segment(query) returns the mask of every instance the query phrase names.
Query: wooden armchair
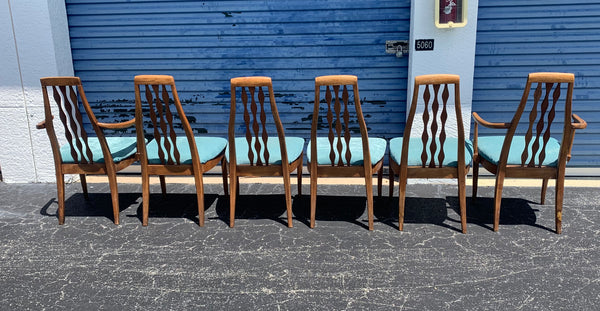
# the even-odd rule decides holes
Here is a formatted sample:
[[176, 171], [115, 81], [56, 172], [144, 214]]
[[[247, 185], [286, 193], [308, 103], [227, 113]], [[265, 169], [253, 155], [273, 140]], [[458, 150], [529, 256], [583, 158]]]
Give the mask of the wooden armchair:
[[[137, 138], [142, 174], [142, 192], [143, 196], [142, 211], [142, 225], [147, 227], [149, 212], [149, 175], [158, 175], [160, 180], [162, 193], [166, 195], [165, 175], [183, 175], [194, 176], [196, 188], [199, 219], [199, 226], [204, 226], [204, 200], [203, 173], [211, 169], [221, 162], [224, 176], [225, 175], [224, 154], [227, 143], [226, 139], [217, 137], [195, 137], [191, 127], [180, 102], [173, 77], [164, 75], [142, 75], [134, 77], [136, 108], [136, 126]], [[149, 128], [154, 139], [146, 145], [144, 128]], [[148, 112], [150, 124], [144, 125], [144, 111]], [[226, 177], [223, 181], [224, 190], [227, 191]], [[183, 136], [179, 132], [175, 128], [183, 128]]]
[[[38, 129], [46, 129], [51, 145], [55, 164], [58, 199], [58, 214], [59, 224], [64, 224], [65, 212], [65, 193], [64, 174], [79, 174], [81, 183], [85, 198], [88, 198], [86, 179], [86, 174], [98, 174], [107, 175], [112, 197], [113, 213], [113, 220], [115, 224], [119, 224], [119, 205], [116, 173], [136, 161], [136, 137], [105, 137], [103, 129], [121, 129], [134, 125], [135, 119], [120, 123], [104, 123], [98, 122], [86, 98], [80, 79], [76, 77], [48, 77], [40, 79], [41, 83], [44, 102], [45, 120], [37, 125]], [[52, 93], [52, 98], [58, 109], [58, 113], [61, 122], [64, 127], [67, 143], [60, 147], [54, 127], [51, 100], [48, 93]], [[78, 106], [78, 101], [82, 103], [97, 137], [89, 136], [83, 125], [83, 118]]]
[[[394, 175], [399, 174], [399, 230], [403, 230], [406, 188], [408, 178], [456, 178], [458, 182], [458, 194], [460, 209], [461, 226], [462, 232], [466, 234], [466, 177], [472, 158], [473, 151], [471, 142], [465, 139], [460, 101], [460, 95], [459, 76], [446, 74], [434, 74], [417, 76], [414, 83], [413, 96], [403, 136], [390, 140], [390, 198], [393, 193]], [[423, 87], [422, 97], [424, 104], [424, 109], [422, 117], [422, 130], [419, 137], [412, 137], [414, 120], [421, 87]], [[456, 121], [457, 137], [447, 137], [448, 117], [449, 111]], [[453, 92], [453, 102], [454, 109], [448, 109], [451, 88]]]
[[[556, 233], [561, 233], [562, 209], [564, 190], [565, 168], [571, 157], [571, 150], [576, 129], [584, 129], [587, 125], [585, 121], [572, 112], [572, 99], [574, 75], [569, 73], [547, 73], [542, 72], [529, 74], [523, 95], [512, 121], [504, 123], [490, 122], [484, 120], [474, 111], [473, 116], [475, 122], [474, 135], [473, 200], [477, 195], [478, 171], [480, 164], [489, 171], [496, 175], [494, 198], [494, 219], [493, 230], [497, 232], [499, 225], [501, 200], [504, 178], [539, 178], [543, 179], [540, 203], [544, 204], [545, 196], [548, 183], [548, 179], [556, 179], [555, 216]], [[564, 110], [562, 137], [560, 141], [550, 135], [556, 113]], [[479, 125], [490, 128], [507, 130], [505, 135], [479, 137], [478, 132]], [[526, 128], [518, 128], [525, 110], [529, 111]], [[533, 88], [535, 90], [532, 97], [529, 91]]]
[[[302, 163], [304, 143], [304, 139], [299, 137], [286, 137], [277, 109], [271, 78], [267, 77], [239, 77], [231, 79], [231, 103], [228, 133], [228, 150], [226, 157], [229, 167], [231, 193], [230, 198], [230, 227], [234, 227], [235, 217], [236, 200], [239, 193], [239, 176], [282, 176], [284, 184], [286, 203], [288, 227], [292, 227], [292, 206], [290, 173], [297, 169], [298, 191], [301, 195], [302, 173]], [[243, 106], [243, 116], [245, 132], [245, 137], [236, 137], [235, 130], [236, 126], [237, 90], [241, 88], [240, 95]], [[267, 113], [269, 107], [278, 137], [270, 137], [268, 132]], [[266, 108], [263, 88], [267, 88], [270, 106]]]
[[[350, 75], [334, 75], [332, 76], [322, 76], [315, 78], [315, 98], [311, 129], [311, 139], [308, 146], [308, 158], [310, 174], [311, 205], [310, 218], [310, 227], [314, 229], [315, 221], [318, 177], [364, 177], [366, 188], [369, 230], [373, 230], [373, 192], [372, 177], [374, 172], [378, 172], [378, 195], [381, 196], [381, 190], [383, 158], [387, 145], [386, 140], [381, 138], [369, 138], [361, 107], [358, 86], [357, 77]], [[360, 137], [351, 137], [350, 114], [351, 100], [348, 88], [351, 88], [354, 102], [355, 116], [359, 127]], [[319, 115], [321, 107], [321, 87], [325, 87], [326, 124], [319, 123]], [[318, 137], [317, 130], [322, 127], [327, 130], [327, 137]]]

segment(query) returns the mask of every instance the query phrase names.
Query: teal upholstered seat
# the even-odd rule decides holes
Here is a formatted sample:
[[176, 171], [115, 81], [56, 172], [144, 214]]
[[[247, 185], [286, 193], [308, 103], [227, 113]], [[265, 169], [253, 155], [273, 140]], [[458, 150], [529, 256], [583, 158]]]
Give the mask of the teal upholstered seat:
[[[200, 162], [204, 164], [208, 161], [213, 159], [223, 152], [227, 144], [227, 140], [219, 137], [195, 137], [196, 144], [198, 151]], [[192, 162], [188, 140], [184, 135], [176, 138], [177, 149], [180, 154], [180, 164], [191, 164]], [[147, 155], [149, 164], [161, 164], [158, 152], [158, 145], [156, 140], [152, 140], [146, 147]], [[165, 150], [163, 146], [163, 153]]]
[[[407, 164], [410, 166], [421, 166], [422, 164], [421, 153], [422, 155], [423, 144], [421, 138], [417, 137], [411, 137], [409, 143], [408, 157]], [[444, 143], [444, 159], [442, 163], [443, 167], [457, 167], [457, 138], [449, 137]], [[403, 138], [401, 137], [390, 139], [390, 154], [393, 160], [397, 163], [401, 163], [401, 158]], [[469, 140], [465, 140], [465, 164], [468, 165], [471, 163], [473, 154], [473, 148], [472, 144]], [[438, 165], [439, 143], [439, 138], [436, 143], [438, 143], [436, 152], [434, 157], [436, 165]], [[427, 150], [428, 158], [428, 164], [430, 160], [429, 154], [431, 153], [428, 146]]]
[[[105, 137], [110, 150], [114, 162], [119, 162], [135, 153], [136, 151], [136, 137]], [[88, 137], [88, 145], [92, 153], [93, 157], [92, 161], [95, 163], [104, 163], [104, 157], [98, 137]], [[69, 144], [65, 144], [60, 149], [61, 156], [64, 163], [77, 163], [81, 160], [82, 155], [77, 152], [77, 162], [73, 158], [71, 152], [71, 148]], [[87, 155], [84, 155], [85, 159], [88, 161]], [[80, 139], [82, 145], [84, 141]]]
[[[478, 138], [478, 154], [488, 161], [496, 165], [498, 164], [505, 137], [506, 136], [484, 136]], [[525, 136], [514, 136], [511, 142], [507, 163], [509, 165], [521, 165], [521, 158], [523, 151], [525, 148]], [[560, 149], [560, 144], [558, 140], [551, 137], [548, 142], [545, 149], [545, 157], [541, 165], [555, 167], [557, 166]], [[535, 156], [534, 161], [535, 165], [539, 164], [539, 157], [543, 144], [543, 137], [538, 138], [539, 144], [539, 148]], [[527, 165], [531, 159], [531, 150], [536, 138], [532, 138], [528, 147], [528, 157], [525, 163]]]
[[[304, 139], [297, 137], [285, 137], [285, 141], [288, 159], [288, 162], [291, 163], [297, 159], [302, 153], [304, 146]], [[245, 137], [235, 137], [236, 155], [236, 160], [238, 165], [249, 165], [250, 161], [248, 155], [248, 144]], [[269, 164], [281, 165], [281, 151], [278, 137], [268, 137], [267, 142], [267, 149], [269, 153]], [[264, 146], [262, 139], [258, 139], [261, 147], [260, 157], [262, 162], [265, 163], [263, 150]], [[254, 147], [255, 137], [252, 137], [251, 145], [252, 145], [254, 156], [254, 163], [257, 160], [256, 151]], [[227, 162], [229, 160], [229, 151], [228, 148], [225, 154]]]
[[[385, 139], [379, 138], [374, 138], [368, 137], [371, 160], [371, 164], [374, 165], [382, 159], [386, 151], [387, 143]], [[331, 146], [328, 137], [317, 137], [317, 165], [331, 165], [330, 152]], [[351, 156], [350, 165], [363, 165], [363, 156], [362, 139], [359, 137], [351, 137], [349, 146], [350, 145]], [[344, 139], [342, 139], [342, 158], [345, 165], [346, 163], [345, 157], [346, 151], [346, 143]], [[337, 164], [339, 159], [339, 155], [337, 151], [337, 137], [334, 140], [334, 152], [336, 153], [334, 163]], [[307, 149], [307, 155], [310, 163], [311, 158], [311, 143], [309, 142]]]

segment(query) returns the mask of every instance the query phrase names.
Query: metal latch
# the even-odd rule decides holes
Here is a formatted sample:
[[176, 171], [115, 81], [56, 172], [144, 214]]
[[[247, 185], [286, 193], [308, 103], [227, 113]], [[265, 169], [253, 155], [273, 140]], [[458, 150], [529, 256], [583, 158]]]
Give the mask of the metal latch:
[[404, 54], [408, 54], [408, 40], [386, 40], [386, 53], [389, 54], [394, 54], [399, 58], [403, 56]]

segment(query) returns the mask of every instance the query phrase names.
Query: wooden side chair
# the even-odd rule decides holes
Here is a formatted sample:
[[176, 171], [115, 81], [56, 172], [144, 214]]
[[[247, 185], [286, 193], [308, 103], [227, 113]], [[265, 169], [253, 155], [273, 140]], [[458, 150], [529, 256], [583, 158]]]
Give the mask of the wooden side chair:
[[[230, 227], [234, 227], [235, 217], [236, 200], [239, 193], [239, 176], [282, 176], [285, 190], [288, 227], [292, 227], [292, 206], [290, 173], [297, 169], [298, 191], [301, 195], [302, 171], [302, 163], [304, 143], [304, 139], [299, 137], [286, 137], [277, 109], [271, 78], [267, 77], [239, 77], [231, 79], [231, 106], [228, 133], [228, 150], [226, 157], [229, 164], [230, 184], [231, 191], [230, 200]], [[236, 112], [238, 88], [243, 108], [243, 114], [245, 137], [236, 137]], [[267, 118], [269, 107], [278, 137], [269, 136]], [[265, 105], [265, 96], [263, 88], [267, 89], [270, 107]]]
[[[141, 167], [143, 200], [142, 221], [143, 226], [147, 226], [149, 210], [149, 175], [158, 175], [160, 180], [162, 193], [166, 195], [165, 175], [183, 175], [194, 176], [196, 188], [199, 219], [199, 226], [204, 226], [204, 200], [203, 173], [223, 162], [224, 154], [227, 143], [226, 139], [217, 137], [195, 137], [192, 129], [184, 112], [178, 96], [173, 77], [165, 75], [142, 75], [134, 77], [136, 108], [136, 128]], [[144, 128], [149, 128], [153, 138], [146, 146], [144, 141], [145, 133]], [[148, 112], [151, 123], [144, 125], [144, 111]], [[226, 178], [223, 179], [224, 188], [227, 189]], [[176, 128], [183, 128], [183, 134], [177, 131]]]
[[[45, 120], [37, 125], [38, 129], [46, 129], [51, 145], [55, 164], [58, 198], [58, 214], [59, 224], [64, 224], [65, 212], [65, 193], [64, 174], [79, 174], [84, 195], [87, 200], [88, 194], [86, 180], [86, 174], [98, 174], [107, 175], [112, 199], [114, 223], [119, 225], [119, 205], [116, 173], [136, 161], [136, 137], [105, 137], [103, 129], [121, 129], [134, 125], [135, 119], [119, 123], [106, 123], [98, 122], [86, 98], [81, 81], [78, 77], [48, 77], [40, 79], [41, 83], [44, 102]], [[56, 105], [61, 122], [64, 127], [67, 143], [60, 147], [54, 128], [51, 100], [49, 94], [51, 92], [53, 101]], [[83, 119], [78, 102], [82, 103], [96, 135], [95, 137], [88, 135], [83, 125]]]
[[[446, 74], [421, 75], [415, 78], [412, 100], [403, 136], [390, 140], [390, 182], [389, 195], [392, 196], [395, 173], [399, 175], [399, 230], [403, 230], [406, 189], [408, 178], [456, 178], [458, 182], [458, 193], [462, 233], [466, 233], [466, 196], [465, 181], [472, 158], [473, 148], [470, 141], [465, 140], [460, 102], [460, 95], [459, 76]], [[418, 136], [412, 136], [415, 119], [415, 115], [421, 89], [424, 106], [422, 118], [422, 130]], [[456, 120], [457, 137], [447, 137], [448, 117], [449, 115]], [[451, 90], [455, 94], [450, 98]], [[454, 109], [446, 106], [453, 105]]]
[[[586, 129], [587, 123], [577, 115], [572, 113], [572, 98], [574, 79], [574, 75], [569, 73], [548, 73], [542, 72], [529, 74], [521, 101], [512, 120], [506, 123], [488, 122], [481, 118], [477, 113], [473, 111], [473, 117], [475, 122], [474, 133], [474, 141], [473, 200], [477, 195], [478, 171], [480, 163], [487, 170], [496, 175], [494, 198], [494, 221], [493, 230], [497, 232], [499, 225], [501, 200], [504, 178], [543, 178], [541, 194], [541, 204], [544, 204], [548, 180], [556, 179], [555, 198], [555, 219], [556, 233], [561, 234], [562, 211], [566, 162], [570, 161], [575, 129]], [[551, 129], [557, 112], [564, 111], [562, 130], [554, 129], [563, 133], [560, 141], [551, 136]], [[478, 125], [490, 128], [507, 130], [506, 135], [478, 137]], [[529, 112], [525, 128], [519, 128], [520, 121], [525, 111]], [[529, 92], [534, 88], [533, 97]]]
[[[315, 77], [315, 98], [311, 129], [311, 139], [308, 146], [308, 158], [310, 174], [311, 203], [310, 220], [310, 227], [314, 229], [315, 221], [318, 177], [365, 177], [368, 215], [368, 229], [373, 231], [373, 192], [372, 177], [374, 172], [378, 172], [378, 195], [381, 196], [381, 190], [383, 158], [387, 145], [386, 140], [381, 138], [369, 138], [361, 107], [357, 77], [350, 75], [334, 75]], [[350, 116], [350, 108], [354, 100], [354, 117], [359, 126], [360, 137], [352, 137], [351, 132], [357, 129], [351, 129]], [[326, 113], [326, 122], [321, 123], [319, 115], [321, 107], [321, 87], [325, 87], [324, 98]], [[317, 132], [320, 127], [327, 129], [327, 137], [319, 137]]]

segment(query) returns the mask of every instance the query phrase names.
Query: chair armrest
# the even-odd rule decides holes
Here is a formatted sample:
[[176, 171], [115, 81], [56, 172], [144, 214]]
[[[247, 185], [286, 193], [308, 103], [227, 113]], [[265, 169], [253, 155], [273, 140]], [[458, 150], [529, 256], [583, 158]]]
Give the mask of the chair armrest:
[[473, 112], [472, 115], [476, 123], [489, 128], [502, 129], [506, 129], [510, 127], [511, 123], [495, 123], [486, 121], [479, 116], [476, 112]]
[[97, 123], [99, 127], [107, 129], [119, 129], [126, 128], [132, 126], [135, 122], [135, 118], [132, 119], [124, 122], [116, 123], [105, 123], [99, 122]]
[[581, 118], [577, 115], [576, 114], [572, 114], [572, 117], [575, 122], [571, 123], [572, 130], [573, 129], [585, 129], [587, 126], [587, 122]]
[[36, 125], [36, 129], [45, 129], [46, 127], [46, 122], [45, 120], [40, 122]]

